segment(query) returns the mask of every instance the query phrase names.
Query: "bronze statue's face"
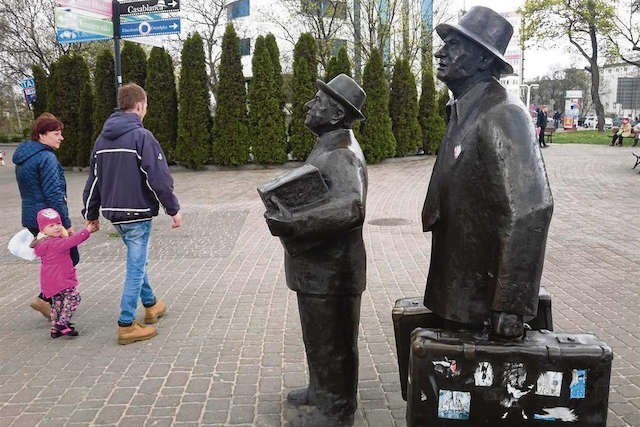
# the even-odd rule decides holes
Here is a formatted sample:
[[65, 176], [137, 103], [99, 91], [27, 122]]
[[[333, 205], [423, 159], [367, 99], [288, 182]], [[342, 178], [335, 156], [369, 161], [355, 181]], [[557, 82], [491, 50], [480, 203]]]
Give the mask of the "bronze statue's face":
[[304, 107], [307, 111], [306, 119], [304, 123], [311, 131], [318, 135], [331, 130], [335, 129], [335, 125], [336, 108], [329, 95], [319, 90], [315, 95], [313, 99], [306, 103]]
[[446, 83], [450, 83], [465, 80], [478, 72], [483, 56], [482, 48], [472, 41], [452, 30], [444, 39], [444, 45], [435, 53], [435, 57], [438, 58], [437, 78]]

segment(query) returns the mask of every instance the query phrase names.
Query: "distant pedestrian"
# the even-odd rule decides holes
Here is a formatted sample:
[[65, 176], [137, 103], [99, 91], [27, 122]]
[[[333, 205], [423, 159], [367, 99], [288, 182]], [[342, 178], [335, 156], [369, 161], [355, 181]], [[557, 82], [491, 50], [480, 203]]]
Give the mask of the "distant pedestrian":
[[621, 146], [623, 145], [623, 138], [632, 136], [632, 128], [630, 122], [630, 118], [624, 118], [621, 126], [618, 130], [613, 136], [611, 141], [610, 146], [616, 145]]
[[538, 140], [540, 147], [548, 147], [544, 139], [544, 135], [547, 124], [547, 118], [546, 107], [542, 107], [537, 110], [537, 116], [536, 125], [540, 130], [538, 134]]
[[79, 334], [72, 325], [70, 321], [81, 300], [77, 289], [78, 282], [75, 268], [69, 251], [71, 247], [75, 247], [89, 238], [90, 234], [97, 230], [97, 225], [88, 222], [86, 227], [74, 235], [70, 236], [62, 224], [62, 220], [57, 210], [46, 208], [37, 212], [37, 221], [39, 228], [39, 233], [32, 244], [35, 254], [41, 258], [40, 277], [41, 294], [51, 299], [51, 308], [50, 312], [51, 326], [50, 334], [53, 339], [62, 336], [75, 336]]
[[554, 124], [554, 128], [557, 129], [559, 128], [560, 124], [561, 117], [561, 113], [559, 111], [555, 111], [553, 116]]
[[156, 299], [147, 274], [147, 264], [152, 218], [158, 215], [160, 203], [171, 218], [171, 228], [181, 227], [182, 221], [179, 202], [173, 192], [173, 181], [161, 146], [152, 133], [143, 126], [142, 121], [147, 111], [147, 95], [143, 88], [132, 82], [121, 87], [118, 92], [119, 111], [112, 113], [105, 123], [92, 152], [88, 177], [83, 194], [83, 214], [86, 220], [98, 223], [100, 213], [113, 224], [123, 241], [127, 249], [125, 282], [121, 298], [117, 335], [119, 344], [127, 344], [151, 338], [158, 334], [154, 326], [144, 326], [134, 320], [139, 298], [145, 308], [145, 324], [155, 323], [167, 312], [165, 303]]
[[[59, 213], [63, 225], [69, 234], [73, 234], [67, 204], [66, 183], [63, 169], [58, 160], [55, 153], [64, 140], [62, 133], [65, 125], [52, 114], [44, 112], [34, 122], [32, 126], [31, 139], [20, 144], [17, 148], [12, 159], [15, 165], [15, 173], [22, 201], [22, 225], [30, 231], [34, 237], [40, 232], [36, 218], [37, 212], [48, 207], [55, 209]], [[41, 313], [45, 318], [49, 319], [51, 310], [49, 299], [40, 294], [29, 304], [33, 309]], [[74, 266], [79, 262], [79, 252], [76, 246], [70, 248], [70, 255]]]

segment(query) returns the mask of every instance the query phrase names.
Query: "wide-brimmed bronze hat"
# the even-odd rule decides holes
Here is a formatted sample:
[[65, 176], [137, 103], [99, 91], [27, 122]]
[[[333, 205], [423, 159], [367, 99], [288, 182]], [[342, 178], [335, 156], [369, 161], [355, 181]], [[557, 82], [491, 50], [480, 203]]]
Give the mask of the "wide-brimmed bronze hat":
[[504, 57], [508, 45], [513, 33], [513, 27], [505, 18], [490, 8], [479, 6], [475, 6], [465, 13], [457, 24], [439, 24], [435, 29], [443, 41], [450, 31], [455, 31], [479, 44], [496, 57], [502, 63], [502, 70], [504, 74], [511, 74], [514, 72], [513, 68]]
[[323, 91], [347, 108], [360, 119], [366, 119], [361, 110], [366, 97], [364, 90], [351, 78], [344, 74], [340, 74], [327, 83], [320, 80], [316, 81], [318, 89]]

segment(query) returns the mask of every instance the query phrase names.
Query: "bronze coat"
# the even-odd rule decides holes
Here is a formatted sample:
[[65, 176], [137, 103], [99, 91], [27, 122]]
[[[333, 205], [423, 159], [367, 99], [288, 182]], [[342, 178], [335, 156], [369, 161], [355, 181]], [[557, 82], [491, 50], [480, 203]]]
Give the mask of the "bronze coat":
[[449, 320], [481, 326], [493, 310], [523, 315], [525, 320], [535, 316], [548, 228], [553, 208], [553, 202], [544, 165], [530, 116], [520, 101], [509, 97], [504, 88], [494, 79], [478, 84], [453, 104], [451, 117], [432, 174], [422, 213], [423, 230], [432, 232], [431, 258], [425, 296], [425, 305], [437, 314]]
[[[321, 205], [295, 214], [291, 219], [281, 219], [279, 226], [286, 231], [280, 234], [285, 248], [290, 244], [302, 241], [312, 248], [294, 257], [285, 250], [285, 268], [287, 284], [290, 289], [304, 294], [317, 295], [358, 295], [364, 291], [366, 284], [366, 255], [362, 235], [362, 226], [364, 221], [367, 189], [367, 178], [366, 163], [360, 147], [351, 130], [341, 129], [321, 135], [306, 162], [318, 168], [328, 187], [327, 201]], [[275, 220], [267, 218], [267, 223]], [[270, 224], [272, 234], [274, 229]]]

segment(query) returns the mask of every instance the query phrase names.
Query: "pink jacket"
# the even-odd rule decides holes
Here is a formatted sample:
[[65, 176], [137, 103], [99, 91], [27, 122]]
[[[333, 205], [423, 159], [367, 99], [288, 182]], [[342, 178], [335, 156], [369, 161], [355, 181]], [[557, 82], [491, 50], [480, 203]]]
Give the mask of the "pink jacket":
[[34, 247], [35, 254], [40, 257], [42, 261], [40, 273], [40, 284], [43, 295], [48, 298], [67, 288], [73, 288], [77, 286], [78, 282], [75, 268], [73, 265], [69, 252], [70, 248], [78, 245], [89, 238], [90, 232], [85, 228], [79, 232], [69, 237], [48, 237], [37, 241]]

